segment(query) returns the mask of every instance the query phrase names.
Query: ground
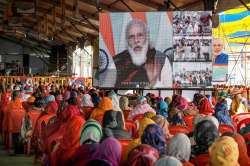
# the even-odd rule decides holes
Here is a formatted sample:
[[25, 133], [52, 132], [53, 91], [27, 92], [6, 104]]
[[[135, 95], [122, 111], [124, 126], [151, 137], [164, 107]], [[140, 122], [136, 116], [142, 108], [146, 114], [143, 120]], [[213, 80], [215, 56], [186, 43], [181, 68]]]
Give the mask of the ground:
[[33, 156], [28, 157], [23, 154], [21, 154], [14, 156], [9, 156], [6, 151], [5, 151], [1, 142], [0, 140], [0, 165], [3, 166], [36, 166], [34, 165], [33, 164]]

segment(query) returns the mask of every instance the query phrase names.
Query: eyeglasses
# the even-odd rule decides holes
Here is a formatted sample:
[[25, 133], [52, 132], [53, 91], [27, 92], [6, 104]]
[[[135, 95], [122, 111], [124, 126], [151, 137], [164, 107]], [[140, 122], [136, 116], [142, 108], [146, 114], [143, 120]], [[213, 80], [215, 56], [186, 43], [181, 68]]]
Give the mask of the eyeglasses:
[[133, 34], [128, 36], [128, 40], [130, 41], [134, 41], [136, 39], [141, 40], [145, 38], [146, 36], [146, 34], [144, 33], [136, 33], [138, 34]]
[[213, 44], [214, 47], [218, 46], [217, 47], [223, 46], [222, 45], [222, 44]]

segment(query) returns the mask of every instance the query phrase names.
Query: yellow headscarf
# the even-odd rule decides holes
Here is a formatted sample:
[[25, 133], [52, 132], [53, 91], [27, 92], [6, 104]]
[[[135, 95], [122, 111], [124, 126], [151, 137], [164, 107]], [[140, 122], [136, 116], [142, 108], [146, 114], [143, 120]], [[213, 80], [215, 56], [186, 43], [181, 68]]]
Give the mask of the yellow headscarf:
[[240, 166], [238, 162], [239, 154], [238, 144], [237, 144], [233, 138], [226, 136], [224, 136], [220, 138], [211, 145], [209, 149], [209, 153], [210, 159], [209, 166]]
[[231, 116], [232, 116], [236, 114], [241, 113], [248, 112], [247, 108], [245, 106], [242, 102], [242, 100], [241, 102], [242, 98], [241, 94], [236, 94], [238, 95], [235, 95], [232, 101], [231, 106], [231, 110], [230, 112]]
[[137, 146], [141, 144], [141, 137], [143, 133], [145, 128], [150, 124], [155, 124], [155, 122], [151, 119], [144, 117], [146, 118], [144, 118], [139, 121], [139, 125], [138, 134], [139, 138], [133, 139], [129, 145], [128, 144], [127, 152], [126, 152], [124, 157], [123, 155], [123, 159], [125, 159], [126, 160], [129, 153], [129, 152]]

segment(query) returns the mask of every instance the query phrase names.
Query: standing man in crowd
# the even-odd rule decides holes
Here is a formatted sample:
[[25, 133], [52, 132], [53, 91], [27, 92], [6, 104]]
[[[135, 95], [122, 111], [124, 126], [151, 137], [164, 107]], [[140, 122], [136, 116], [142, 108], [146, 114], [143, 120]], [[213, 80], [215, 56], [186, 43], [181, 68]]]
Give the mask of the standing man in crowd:
[[139, 88], [152, 87], [171, 87], [172, 83], [172, 70], [170, 62], [165, 54], [157, 50], [150, 44], [150, 40], [149, 31], [145, 23], [142, 20], [134, 19], [127, 24], [126, 29], [126, 41], [127, 49], [120, 53], [114, 57], [114, 62], [116, 67], [117, 73], [117, 77], [115, 87], [135, 87]]

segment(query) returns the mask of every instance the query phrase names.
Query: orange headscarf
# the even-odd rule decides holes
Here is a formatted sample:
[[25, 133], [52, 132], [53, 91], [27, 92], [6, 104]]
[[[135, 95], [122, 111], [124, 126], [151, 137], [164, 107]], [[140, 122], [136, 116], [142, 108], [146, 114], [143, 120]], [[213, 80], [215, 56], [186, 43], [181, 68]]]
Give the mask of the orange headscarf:
[[101, 124], [102, 124], [102, 120], [105, 112], [109, 110], [112, 110], [113, 106], [112, 108], [112, 100], [110, 98], [106, 97], [104, 97], [100, 102], [97, 108], [93, 110], [93, 112], [91, 114], [90, 118], [95, 120], [99, 122]]

